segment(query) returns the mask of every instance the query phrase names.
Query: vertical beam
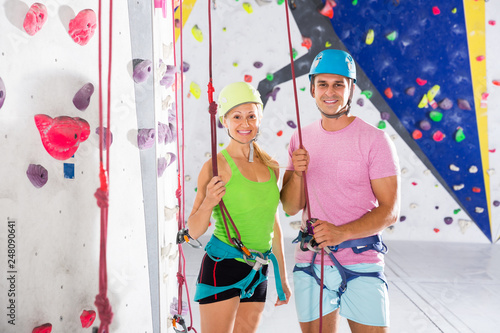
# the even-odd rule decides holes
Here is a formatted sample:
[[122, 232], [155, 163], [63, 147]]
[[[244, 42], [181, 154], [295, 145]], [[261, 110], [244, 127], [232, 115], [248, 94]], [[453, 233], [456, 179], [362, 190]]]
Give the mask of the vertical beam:
[[[142, 183], [143, 193], [148, 260], [153, 332], [160, 333], [160, 309], [159, 274], [158, 215], [156, 149], [156, 143], [151, 148], [140, 151]], [[152, 0], [128, 0], [130, 30], [132, 54], [132, 59], [145, 59], [153, 61]], [[135, 95], [138, 129], [145, 128], [156, 128], [153, 81], [154, 71], [152, 75], [145, 81], [135, 85]]]

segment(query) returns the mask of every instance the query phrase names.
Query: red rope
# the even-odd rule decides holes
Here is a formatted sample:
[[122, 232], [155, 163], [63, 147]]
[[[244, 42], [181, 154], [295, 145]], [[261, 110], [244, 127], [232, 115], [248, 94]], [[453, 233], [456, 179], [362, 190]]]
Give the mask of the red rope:
[[99, 75], [99, 133], [100, 137], [99, 148], [99, 159], [100, 157], [99, 170], [100, 186], [94, 194], [97, 200], [97, 203], [101, 210], [100, 219], [100, 226], [101, 230], [100, 241], [99, 287], [99, 292], [96, 297], [95, 304], [98, 310], [99, 317], [101, 321], [98, 333], [109, 332], [109, 326], [112, 322], [113, 314], [112, 309], [107, 294], [107, 263], [106, 258], [107, 236], [108, 217], [109, 195], [109, 167], [110, 169], [109, 151], [111, 131], [110, 130], [111, 124], [110, 111], [111, 89], [112, 41], [112, 19], [113, 7], [112, 0], [110, 0], [109, 15], [109, 49], [107, 87], [107, 123], [106, 140], [104, 140], [106, 144], [106, 169], [104, 168], [103, 159], [103, 151], [104, 127], [103, 123], [102, 64], [102, 33], [101, 23], [102, 5], [101, 0], [99, 0], [98, 29], [99, 40], [98, 45]]
[[[287, 27], [288, 39], [289, 44], [290, 64], [291, 68], [295, 102], [296, 110], [297, 125], [299, 140], [299, 147], [304, 148], [302, 139], [302, 135], [300, 121], [300, 116], [298, 104], [298, 100], [296, 82], [295, 70], [294, 68], [293, 51], [291, 39], [290, 25], [289, 12], [288, 6], [285, 6]], [[324, 251], [322, 248], [321, 253], [321, 276], [320, 291], [319, 318], [319, 332], [322, 332], [322, 324], [323, 302], [322, 303], [323, 295], [324, 271], [323, 262], [324, 264]], [[311, 219], [311, 213], [309, 203], [307, 183], [306, 177], [306, 173], [304, 171], [303, 175], [304, 185], [304, 192], [306, 203], [306, 210], [308, 215], [308, 219]]]

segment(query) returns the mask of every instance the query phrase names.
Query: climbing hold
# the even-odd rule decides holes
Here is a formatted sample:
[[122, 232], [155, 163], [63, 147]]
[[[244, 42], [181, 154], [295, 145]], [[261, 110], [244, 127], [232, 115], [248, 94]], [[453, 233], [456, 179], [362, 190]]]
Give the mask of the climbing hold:
[[453, 218], [451, 217], [445, 217], [444, 220], [445, 224], [449, 225], [452, 224], [453, 220]]
[[188, 63], [183, 61], [181, 68], [183, 73], [187, 72], [189, 69], [190, 68], [190, 64]]
[[418, 108], [424, 108], [428, 106], [428, 99], [427, 94], [424, 94], [421, 100], [418, 105]]
[[133, 77], [134, 82], [139, 83], [143, 82], [147, 80], [152, 71], [152, 62], [149, 60], [134, 59], [133, 64], [134, 62]]
[[458, 107], [463, 110], [471, 110], [471, 107], [468, 101], [463, 99], [458, 99]]
[[386, 124], [385, 121], [381, 120], [381, 122], [380, 120], [377, 126], [379, 129], [384, 129], [386, 128]]
[[242, 4], [243, 7], [245, 11], [249, 14], [253, 13], [253, 9], [250, 3], [245, 2], [245, 3]]
[[435, 228], [433, 229], [435, 233], [439, 233], [440, 231], [440, 229], [439, 228]]
[[406, 220], [406, 216], [401, 216], [400, 218], [400, 222], [404, 222]]
[[166, 124], [159, 122], [158, 123], [158, 142], [161, 144], [167, 144], [172, 142], [175, 140], [176, 130], [176, 129], [173, 123]]
[[453, 188], [455, 191], [458, 191], [464, 188], [465, 185], [464, 184], [460, 184], [458, 185], [454, 185]]
[[196, 25], [194, 25], [191, 30], [192, 34], [194, 37], [198, 42], [202, 42], [203, 40], [203, 34], [200, 28]]
[[496, 200], [494, 201], [493, 202], [493, 206], [498, 207], [500, 206], [500, 201]]
[[414, 182], [410, 183], [414, 186], [418, 185], [418, 183]]
[[381, 112], [381, 119], [384, 120], [389, 120], [390, 118], [390, 113], [388, 112], [383, 111], [385, 112]]
[[385, 89], [384, 94], [385, 94], [387, 98], [391, 99], [393, 96], [393, 95], [392, 91], [390, 87], [389, 87]]
[[372, 91], [368, 90], [365, 90], [360, 93], [365, 96], [365, 97], [369, 99], [371, 98], [373, 94]]
[[302, 41], [303, 39], [301, 46], [302, 46], [308, 49], [309, 50], [312, 46], [312, 40], [310, 38], [306, 37], [302, 37]]
[[160, 85], [163, 86], [167, 89], [171, 87], [175, 81], [175, 75], [177, 72], [176, 67], [172, 65], [166, 65], [166, 69], [165, 72], [159, 82]]
[[274, 79], [274, 75], [272, 73], [268, 73], [266, 76], [266, 78], [268, 81], [272, 81]]
[[83, 328], [87, 328], [91, 327], [96, 317], [96, 315], [95, 311], [91, 310], [87, 311], [88, 310], [83, 310], [82, 314], [80, 315], [80, 319], [82, 327]]
[[199, 85], [194, 82], [191, 82], [190, 87], [190, 91], [196, 99], [199, 99], [201, 95], [201, 90], [199, 86]]
[[[103, 127], [103, 137], [102, 142], [103, 150], [106, 150], [108, 146], [107, 144], [107, 140], [108, 134], [107, 136], [108, 129], [105, 127]], [[113, 141], [113, 135], [111, 132], [109, 133], [110, 141], [109, 145], [110, 147]], [[100, 127], [97, 127], [95, 131], [96, 134], [100, 135]]]
[[272, 91], [267, 94], [268, 99], [270, 97], [274, 100], [272, 101], [276, 101], [277, 94], [280, 90], [280, 88], [278, 87], [274, 87]]
[[486, 108], [487, 106], [487, 98], [489, 97], [489, 93], [486, 92], [481, 94], [481, 98], [480, 107], [482, 108]]
[[456, 142], [460, 142], [464, 140], [465, 139], [465, 135], [463, 129], [464, 128], [458, 127], [456, 132], [455, 135], [455, 140]]
[[448, 110], [452, 108], [453, 106], [453, 101], [447, 98], [445, 98], [440, 102], [438, 103], [440, 108], [444, 110]]
[[94, 91], [94, 87], [92, 83], [86, 83], [83, 87], [78, 90], [73, 99], [73, 103], [78, 110], [82, 111], [86, 110], [90, 102], [90, 99]]
[[373, 29], [369, 29], [366, 36], [365, 42], [367, 45], [371, 45], [373, 43], [374, 39], [374, 31]]
[[490, 20], [489, 19], [488, 24], [493, 26], [496, 25], [496, 21], [494, 20]]
[[305, 91], [306, 89], [307, 88], [303, 87], [299, 89], [302, 91]]
[[27, 176], [30, 181], [36, 188], [40, 188], [44, 186], [48, 180], [48, 172], [43, 166], [36, 164], [30, 164], [26, 172]]
[[335, 1], [331, 0], [326, 0], [324, 5], [322, 9], [319, 12], [330, 19], [332, 19], [334, 15], [333, 7], [337, 6], [336, 5]]
[[167, 159], [164, 157], [159, 157], [157, 163], [157, 174], [158, 178], [162, 177], [163, 174], [167, 167]]
[[261, 68], [263, 65], [263, 63], [259, 61], [255, 61], [257, 62], [254, 62], [253, 66], [256, 68]]
[[480, 207], [475, 207], [475, 212], [478, 213], [483, 213], [484, 212], [484, 208]]
[[492, 83], [497, 86], [500, 86], [500, 80], [493, 80]]
[[455, 215], [459, 213], [460, 213], [461, 209], [459, 208], [455, 209], [453, 212]]
[[432, 11], [434, 15], [438, 15], [440, 14], [440, 10], [437, 6], [433, 6], [432, 9]]
[[481, 189], [477, 187], [473, 187], [472, 190], [474, 193], [480, 193], [481, 191]]
[[233, 62], [233, 67], [238, 67], [238, 63], [237, 62]]
[[429, 116], [433, 121], [438, 122], [442, 120], [443, 116], [444, 115], [440, 112], [436, 111], [431, 111], [429, 114]]
[[[170, 306], [170, 312], [172, 316], [179, 314], [179, 310], [178, 308], [179, 302], [177, 298], [173, 296], [173, 300]], [[189, 310], [188, 304], [186, 301], [182, 301], [181, 306], [181, 315], [184, 316], [188, 314], [188, 310]]]
[[357, 104], [362, 107], [363, 105], [364, 107], [364, 100], [361, 98], [360, 97], [357, 101]]
[[79, 12], [74, 19], [70, 20], [69, 25], [69, 30], [68, 32], [73, 40], [75, 42], [80, 45], [86, 45], [90, 40], [94, 34], [97, 24], [96, 15], [94, 11], [90, 9], [86, 9]]
[[47, 323], [40, 326], [34, 328], [32, 332], [33, 333], [51, 333], [52, 331], [52, 325], [49, 323]]
[[445, 134], [438, 130], [438, 131], [435, 132], [432, 137], [433, 137], [433, 140], [436, 140], [434, 141], [439, 142], [443, 140], [446, 136]]
[[392, 32], [386, 35], [386, 38], [390, 41], [394, 41], [397, 37], [397, 32], [395, 31]]
[[46, 6], [40, 3], [33, 3], [29, 9], [25, 17], [23, 25], [24, 30], [31, 36], [35, 35], [42, 27], [44, 25], [48, 18], [47, 10]]
[[138, 147], [141, 151], [142, 150], [150, 148], [154, 145], [155, 141], [155, 129], [151, 128], [151, 129], [144, 128], [138, 130], [137, 139]]
[[477, 166], [474, 165], [469, 168], [469, 173], [473, 173], [473, 174], [478, 172], [478, 170]]
[[6, 97], [6, 88], [4, 83], [1, 77], [0, 78], [0, 107], [1, 109], [3, 105]]
[[406, 89], [405, 93], [410, 96], [414, 96], [414, 95], [416, 88], [414, 87], [410, 87]]
[[244, 77], [244, 81], [248, 83], [252, 82], [252, 76], [250, 75], [245, 75]]
[[353, 6], [357, 5], [358, 1], [359, 0], [353, 0], [352, 3]]
[[277, 132], [277, 136], [281, 137], [283, 135], [283, 131], [281, 130]]
[[419, 130], [417, 129], [413, 131], [412, 136], [414, 140], [418, 140], [418, 139], [422, 138], [422, 132]]
[[411, 203], [410, 206], [411, 209], [415, 209], [418, 208], [418, 204], [414, 203]]
[[297, 127], [295, 123], [293, 122], [295, 121], [290, 120], [288, 122], [287, 120], [287, 125], [292, 128], [295, 129]]
[[40, 134], [43, 146], [51, 156], [59, 160], [65, 160], [71, 157], [75, 153], [78, 148], [80, 143], [84, 142], [88, 137], [90, 133], [90, 128], [88, 123], [86, 120], [77, 117], [73, 118], [65, 116], [56, 117], [54, 119], [47, 115], [42, 114], [38, 114], [34, 116], [35, 123]]
[[476, 60], [478, 61], [482, 61], [486, 58], [485, 57], [484, 55], [480, 55], [476, 57]]
[[326, 48], [330, 48], [332, 46], [331, 42], [327, 41], [326, 43], [325, 41], [325, 46]]
[[453, 8], [452, 11], [453, 14], [456, 14], [457, 12], [457, 8]]
[[496, 148], [492, 149], [487, 150], [491, 153], [495, 153], [496, 152]]
[[421, 86], [425, 85], [427, 82], [428, 81], [420, 78], [417, 78], [416, 81], [417, 84]]
[[293, 47], [292, 52], [293, 59], [297, 59], [296, 58], [298, 54], [298, 53]]
[[457, 172], [461, 169], [460, 168], [453, 164], [452, 163], [449, 167], [451, 171], [453, 171]]
[[421, 122], [420, 120], [419, 126], [422, 130], [427, 131], [431, 129], [431, 125], [429, 121], [427, 120], [422, 120]]
[[[440, 89], [440, 86], [438, 85], [434, 85], [427, 93], [427, 97], [429, 102], [434, 100], [435, 96], [439, 93]], [[437, 108], [437, 105], [436, 106]]]

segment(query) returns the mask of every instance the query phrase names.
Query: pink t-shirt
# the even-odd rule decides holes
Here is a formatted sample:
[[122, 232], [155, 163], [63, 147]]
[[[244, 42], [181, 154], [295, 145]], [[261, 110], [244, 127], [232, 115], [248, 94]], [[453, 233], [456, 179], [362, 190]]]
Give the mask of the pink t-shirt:
[[[311, 217], [327, 221], [336, 225], [346, 224], [359, 218], [379, 205], [372, 190], [370, 180], [397, 175], [400, 173], [399, 164], [394, 145], [385, 132], [365, 122], [359, 118], [355, 118], [351, 124], [341, 130], [332, 132], [324, 130], [321, 124], [321, 119], [303, 128], [302, 133], [303, 145], [309, 154], [310, 160], [307, 172], [307, 183]], [[341, 249], [334, 255], [342, 265], [365, 263], [383, 263], [383, 256], [372, 249], [357, 255], [350, 249]], [[294, 170], [291, 158], [292, 152], [300, 147], [297, 130], [292, 136], [288, 150], [289, 154], [288, 170]], [[313, 253], [310, 251], [304, 252], [297, 246], [295, 252], [296, 263], [311, 263]], [[325, 259], [325, 265], [334, 265], [326, 254]], [[304, 226], [307, 219], [307, 213], [304, 209], [302, 217]], [[314, 263], [320, 264], [320, 254]]]

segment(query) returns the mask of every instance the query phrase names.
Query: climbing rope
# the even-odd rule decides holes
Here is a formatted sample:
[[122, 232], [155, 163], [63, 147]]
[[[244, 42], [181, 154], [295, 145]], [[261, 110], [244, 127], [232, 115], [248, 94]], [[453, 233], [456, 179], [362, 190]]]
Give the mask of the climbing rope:
[[[100, 226], [101, 230], [100, 239], [99, 289], [99, 293], [96, 297], [95, 304], [98, 310], [98, 314], [101, 322], [98, 331], [100, 333], [108, 333], [113, 316], [112, 309], [107, 294], [107, 264], [106, 259], [107, 237], [109, 194], [109, 167], [110, 169], [109, 150], [111, 137], [110, 126], [111, 128], [110, 111], [111, 81], [112, 49], [112, 22], [113, 4], [112, 0], [109, 1], [109, 51], [107, 85], [107, 130], [104, 134], [103, 118], [102, 69], [102, 56], [101, 19], [102, 7], [101, 0], [99, 0], [98, 31], [99, 36], [98, 49], [99, 73], [99, 156], [100, 160], [99, 167], [99, 172], [100, 186], [94, 194], [97, 200], [98, 207], [101, 209], [100, 218]], [[106, 170], [104, 167], [103, 140], [106, 147]]]
[[[175, 100], [177, 148], [178, 158], [177, 157], [178, 173], [178, 187], [176, 191], [176, 196], [178, 203], [179, 210], [178, 219], [178, 236], [176, 242], [178, 247], [179, 255], [177, 278], [178, 287], [177, 308], [177, 313], [172, 320], [173, 327], [176, 332], [186, 332], [190, 330], [197, 332], [192, 326], [193, 320], [191, 305], [188, 287], [186, 283], [186, 273], [185, 269], [186, 261], [182, 246], [184, 240], [189, 241], [184, 218], [185, 214], [184, 175], [185, 170], [184, 155], [184, 113], [183, 63], [183, 29], [182, 22], [183, 18], [182, 9], [182, 0], [179, 4], [180, 26], [180, 60], [181, 64], [180, 68], [181, 116], [181, 127], [179, 127], [178, 94], [177, 79], [177, 72], [175, 72], [174, 77]], [[183, 308], [183, 286], [185, 287], [188, 301], [187, 301], [189, 312], [191, 325], [187, 327], [182, 316]], [[175, 0], [172, 0], [173, 48], [174, 67], [177, 68], [176, 44], [175, 35]], [[182, 136], [180, 141], [179, 135], [180, 131]], [[184, 236], [179, 239], [181, 232]], [[183, 329], [178, 329], [179, 325]]]
[[[296, 83], [296, 79], [294, 66], [293, 51], [291, 39], [290, 25], [289, 12], [288, 6], [285, 6], [288, 39], [289, 47], [290, 62], [292, 77], [294, 92], [294, 97], [296, 109], [297, 128], [298, 132], [299, 142], [299, 147], [303, 149], [301, 128], [300, 121], [300, 116], [299, 112], [297, 90]], [[322, 248], [321, 253], [321, 264], [320, 293], [319, 300], [320, 298], [319, 311], [319, 332], [322, 332], [322, 320], [323, 306], [322, 301], [323, 297], [324, 277], [324, 251]], [[311, 214], [309, 202], [306, 175], [306, 171], [303, 174], [304, 187], [304, 191], [306, 207], [305, 208], [307, 212], [308, 216], [308, 220], [311, 220]], [[292, 0], [290, 3], [292, 10], [296, 9], [295, 1]]]

